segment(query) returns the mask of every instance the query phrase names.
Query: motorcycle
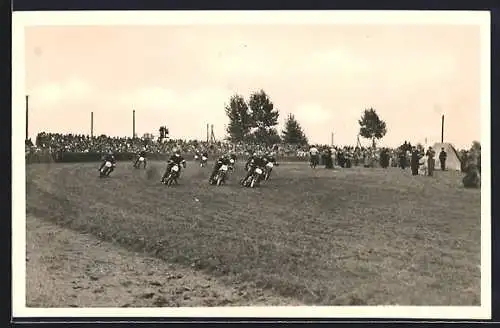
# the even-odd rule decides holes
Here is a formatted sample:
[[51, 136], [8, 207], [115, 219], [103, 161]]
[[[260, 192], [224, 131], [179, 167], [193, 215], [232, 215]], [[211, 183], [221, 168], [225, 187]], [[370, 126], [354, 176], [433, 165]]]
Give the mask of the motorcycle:
[[275, 165], [271, 162], [268, 162], [265, 167], [264, 178], [265, 181], [268, 181], [271, 173], [274, 166]]
[[217, 186], [219, 186], [223, 184], [225, 184], [227, 173], [229, 169], [228, 165], [223, 164], [219, 169], [215, 177], [214, 176], [214, 181]]
[[141, 165], [141, 164], [145, 165], [144, 162], [145, 162], [145, 158], [141, 156], [140, 156], [136, 162], [134, 162], [134, 168], [139, 169]]
[[202, 156], [200, 162], [200, 167], [205, 167], [207, 163], [208, 158], [204, 156]]
[[259, 184], [261, 176], [262, 176], [263, 172], [264, 171], [260, 168], [258, 167], [254, 169], [252, 174], [249, 178], [244, 181], [243, 182], [243, 186], [251, 188], [253, 188]]
[[108, 177], [111, 172], [111, 170], [115, 165], [109, 161], [106, 161], [104, 166], [99, 170], [99, 177]]
[[175, 183], [176, 184], [177, 184], [177, 180], [179, 177], [180, 170], [179, 165], [175, 164], [174, 164], [171, 168], [169, 173], [166, 178], [162, 181], [162, 183], [168, 186], [169, 186]]

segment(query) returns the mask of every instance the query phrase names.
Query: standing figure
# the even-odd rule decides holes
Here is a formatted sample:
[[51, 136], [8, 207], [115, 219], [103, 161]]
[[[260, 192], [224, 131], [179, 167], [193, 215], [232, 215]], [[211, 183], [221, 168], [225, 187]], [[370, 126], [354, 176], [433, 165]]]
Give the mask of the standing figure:
[[314, 145], [310, 148], [309, 152], [310, 156], [310, 164], [312, 168], [315, 168], [319, 163], [319, 151]]
[[327, 148], [325, 151], [325, 168], [328, 169], [332, 169], [333, 167], [332, 153], [330, 148]]
[[389, 156], [388, 151], [386, 148], [382, 148], [380, 152], [380, 156], [379, 163], [380, 161], [380, 166], [385, 169], [389, 166]]
[[420, 154], [418, 150], [417, 150], [415, 146], [412, 147], [412, 148], [410, 165], [412, 173], [412, 175], [418, 175], [419, 163], [420, 158]]
[[432, 147], [429, 147], [426, 153], [427, 158], [428, 176], [433, 176], [434, 169], [435, 165], [435, 152]]
[[405, 169], [407, 165], [406, 151], [404, 150], [400, 150], [399, 157], [399, 162], [401, 169], [405, 170]]
[[441, 148], [441, 153], [440, 151], [439, 158], [442, 172], [446, 170], [446, 164], [447, 154], [444, 149], [444, 148], [445, 147]]

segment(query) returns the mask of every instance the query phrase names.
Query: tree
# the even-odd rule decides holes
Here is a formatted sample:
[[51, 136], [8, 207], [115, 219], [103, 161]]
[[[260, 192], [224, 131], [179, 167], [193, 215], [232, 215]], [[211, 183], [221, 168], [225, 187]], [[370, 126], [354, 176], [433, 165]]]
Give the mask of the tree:
[[375, 148], [376, 144], [376, 140], [384, 137], [387, 132], [386, 123], [382, 120], [381, 120], [376, 112], [373, 108], [364, 110], [362, 118], [358, 121], [360, 126], [360, 135], [365, 138], [372, 140], [372, 147]]
[[481, 171], [481, 145], [479, 141], [473, 141], [470, 152], [471, 152], [471, 156], [473, 156], [474, 157], [476, 162], [477, 162], [477, 166], [480, 173]]
[[285, 123], [285, 127], [282, 133], [282, 139], [285, 143], [294, 145], [298, 145], [302, 146], [307, 144], [308, 142], [307, 138], [302, 129], [300, 125], [293, 114], [289, 114]]
[[249, 140], [250, 141], [257, 144], [262, 144], [270, 146], [276, 144], [280, 143], [281, 139], [279, 135], [277, 130], [274, 128], [268, 128], [266, 129], [255, 129], [255, 130], [250, 137]]
[[251, 94], [248, 104], [252, 119], [252, 127], [253, 129], [252, 134], [254, 142], [262, 143], [268, 145], [274, 144], [280, 141], [279, 135], [275, 127], [278, 123], [279, 111], [273, 108], [274, 106], [269, 97], [263, 90]]
[[232, 142], [241, 142], [246, 141], [249, 135], [253, 122], [248, 106], [242, 96], [235, 94], [230, 99], [229, 104], [225, 108], [225, 112], [229, 119], [229, 123], [227, 126], [226, 131], [228, 134], [227, 139]]
[[479, 141], [473, 141], [472, 143], [471, 150], [473, 151], [480, 152], [481, 150], [481, 145]]

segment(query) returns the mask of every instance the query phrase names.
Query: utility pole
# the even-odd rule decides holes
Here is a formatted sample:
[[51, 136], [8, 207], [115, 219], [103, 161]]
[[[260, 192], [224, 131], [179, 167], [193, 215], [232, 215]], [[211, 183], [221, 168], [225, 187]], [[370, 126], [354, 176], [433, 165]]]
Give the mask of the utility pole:
[[441, 143], [443, 143], [444, 139], [444, 115], [442, 115], [441, 126]]
[[93, 112], [91, 112], [90, 121], [90, 126], [91, 140], [93, 137], [93, 119], [94, 115], [93, 117]]
[[26, 114], [25, 131], [25, 140], [28, 140], [29, 136], [29, 122], [28, 124], [29, 116], [29, 95], [26, 95], [25, 98], [25, 106]]
[[215, 143], [214, 127], [213, 123], [211, 126], [211, 132], [210, 137], [212, 145], [214, 143]]
[[208, 145], [209, 142], [209, 124], [207, 124], [206, 129], [206, 141]]
[[135, 139], [136, 135], [135, 128], [135, 108], [133, 111], [133, 117], [132, 119], [133, 123], [132, 121], [133, 127], [133, 134], [132, 138]]

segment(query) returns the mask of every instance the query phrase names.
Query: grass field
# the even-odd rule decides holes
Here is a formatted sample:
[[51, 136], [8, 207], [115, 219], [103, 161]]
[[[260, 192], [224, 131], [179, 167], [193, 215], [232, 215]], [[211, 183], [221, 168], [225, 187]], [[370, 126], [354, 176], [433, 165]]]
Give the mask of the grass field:
[[[247, 286], [250, 292], [268, 296], [258, 298], [241, 296], [228, 301], [222, 292], [212, 304], [254, 305], [258, 302], [272, 304], [358, 305], [480, 305], [480, 190], [466, 190], [461, 185], [461, 174], [457, 172], [436, 172], [435, 177], [410, 176], [410, 171], [357, 168], [339, 170], [311, 169], [304, 163], [285, 163], [275, 169], [270, 180], [257, 189], [241, 188], [236, 181], [243, 173], [239, 166], [227, 186], [219, 187], [207, 185], [210, 168], [201, 168], [191, 162], [181, 177], [179, 186], [169, 188], [158, 183], [163, 164], [150, 162], [150, 170], [133, 170], [130, 163], [122, 162], [109, 179], [98, 179], [97, 164], [39, 164], [27, 166], [27, 215], [76, 232], [89, 234], [113, 247], [140, 253], [164, 263], [215, 279], [220, 286]], [[105, 306], [147, 306], [140, 302], [129, 304], [127, 291], [118, 289]], [[129, 274], [117, 265], [111, 274], [117, 277]], [[55, 306], [51, 300], [38, 298], [37, 306]], [[32, 285], [28, 274], [27, 298], [36, 291]], [[206, 305], [201, 296], [187, 305]], [[169, 275], [156, 271], [156, 279], [166, 281]], [[77, 262], [80, 256], [72, 256], [72, 262]], [[63, 266], [53, 270], [70, 270]], [[80, 303], [74, 306], [92, 306]]]

